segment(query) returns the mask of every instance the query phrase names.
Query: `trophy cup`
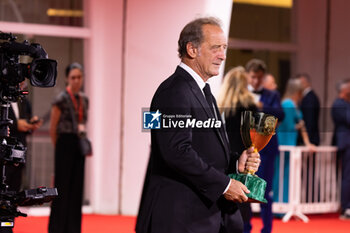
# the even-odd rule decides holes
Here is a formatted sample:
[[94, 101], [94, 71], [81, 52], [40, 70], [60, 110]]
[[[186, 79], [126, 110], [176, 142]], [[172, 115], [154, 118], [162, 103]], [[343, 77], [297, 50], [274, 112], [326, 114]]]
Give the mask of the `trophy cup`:
[[[260, 112], [244, 111], [241, 115], [241, 128], [240, 128], [242, 140], [246, 148], [253, 146], [255, 152], [261, 151], [267, 144], [275, 133], [275, 129], [277, 124], [278, 119], [271, 115]], [[229, 174], [230, 178], [237, 180], [243, 183], [251, 191], [247, 195], [249, 199], [248, 202], [268, 203], [264, 197], [266, 186], [266, 181], [260, 178], [254, 174], [255, 172], [250, 170], [246, 170], [243, 174]]]

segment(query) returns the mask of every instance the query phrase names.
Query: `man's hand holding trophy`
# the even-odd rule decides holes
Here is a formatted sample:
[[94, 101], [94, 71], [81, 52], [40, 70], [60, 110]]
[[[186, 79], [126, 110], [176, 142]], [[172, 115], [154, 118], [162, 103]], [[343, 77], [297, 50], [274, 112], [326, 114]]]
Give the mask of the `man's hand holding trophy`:
[[[241, 120], [241, 134], [242, 140], [246, 148], [250, 150], [252, 146], [255, 152], [261, 151], [268, 143], [273, 135], [275, 134], [275, 129], [277, 125], [278, 119], [271, 115], [259, 112], [246, 111], [242, 113]], [[255, 173], [256, 169], [249, 169], [249, 160], [247, 160], [246, 166], [243, 173], [230, 174], [229, 177], [242, 183], [248, 188], [250, 192], [246, 194], [248, 197], [248, 201], [250, 202], [267, 203], [266, 199], [264, 198], [266, 186], [266, 181], [256, 176]], [[239, 167], [239, 171], [243, 169]]]

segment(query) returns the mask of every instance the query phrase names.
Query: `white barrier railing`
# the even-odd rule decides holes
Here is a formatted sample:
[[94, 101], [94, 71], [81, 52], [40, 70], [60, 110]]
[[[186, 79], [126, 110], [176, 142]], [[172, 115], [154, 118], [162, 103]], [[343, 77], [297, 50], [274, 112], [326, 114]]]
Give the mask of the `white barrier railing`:
[[[337, 148], [329, 146], [319, 146], [315, 153], [310, 153], [307, 147], [297, 146], [280, 146], [280, 169], [279, 174], [274, 174], [279, 176], [279, 190], [272, 190], [278, 193], [278, 202], [273, 202], [273, 212], [285, 214], [282, 221], [287, 222], [293, 216], [299, 217], [305, 222], [309, 221], [308, 217], [304, 214], [334, 212], [338, 210], [340, 205], [340, 194], [341, 172], [338, 168], [336, 153]], [[288, 202], [282, 202], [283, 192], [283, 178], [286, 153], [289, 153], [289, 184]], [[253, 211], [258, 211], [257, 205], [253, 205]]]

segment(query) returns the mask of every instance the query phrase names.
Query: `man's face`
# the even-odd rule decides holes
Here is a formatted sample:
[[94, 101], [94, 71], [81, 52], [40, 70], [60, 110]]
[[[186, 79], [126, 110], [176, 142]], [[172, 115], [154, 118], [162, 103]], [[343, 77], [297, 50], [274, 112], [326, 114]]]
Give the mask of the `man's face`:
[[261, 86], [264, 78], [264, 74], [266, 74], [262, 71], [260, 70], [256, 72], [252, 71], [249, 71], [247, 74], [248, 79], [248, 83], [256, 90]]
[[200, 45], [196, 55], [194, 64], [194, 68], [198, 73], [205, 81], [211, 77], [219, 74], [219, 70], [222, 63], [226, 59], [225, 53], [227, 46], [227, 41], [225, 36], [223, 32], [219, 27], [212, 25], [203, 25], [203, 31], [204, 41]]
[[303, 90], [310, 86], [308, 80], [304, 77], [303, 76], [301, 77], [300, 78], [301, 85]]
[[346, 83], [342, 84], [340, 88], [342, 89], [340, 89], [339, 98], [340, 98], [349, 102], [350, 102], [350, 83]]
[[275, 78], [270, 74], [269, 74], [265, 76], [264, 80], [263, 84], [264, 82], [264, 88], [268, 89], [269, 90], [275, 90], [277, 89], [277, 85], [275, 81]]

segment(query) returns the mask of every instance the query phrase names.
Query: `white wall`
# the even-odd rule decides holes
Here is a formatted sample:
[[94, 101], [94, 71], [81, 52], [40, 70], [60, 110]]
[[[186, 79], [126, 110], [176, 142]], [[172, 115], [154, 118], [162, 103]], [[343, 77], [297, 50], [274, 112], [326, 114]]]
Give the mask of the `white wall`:
[[124, 128], [124, 149], [123, 158], [121, 206], [122, 214], [133, 215], [137, 213], [144, 177], [145, 171], [149, 156], [150, 137], [149, 133], [141, 132], [142, 126], [142, 108], [149, 107], [152, 97], [159, 84], [174, 72], [176, 67], [180, 61], [177, 55], [177, 41], [181, 30], [188, 22], [199, 16], [216, 16], [225, 21], [225, 26], [228, 30], [228, 23], [230, 20], [232, 0], [223, 0], [219, 1], [211, 0], [195, 0], [191, 1], [183, 0], [173, 1], [155, 0], [145, 1], [129, 0], [127, 7], [127, 34], [126, 53], [125, 100], [125, 108], [123, 111], [125, 117]]
[[89, 120], [89, 134], [93, 143], [93, 157], [88, 159], [87, 169], [92, 171], [86, 179], [91, 181], [90, 186], [91, 200], [93, 208], [96, 213], [111, 214], [115, 214], [118, 212], [119, 194], [119, 179], [121, 136], [120, 137], [121, 121], [121, 98], [122, 50], [122, 30], [123, 0], [88, 0], [85, 4], [87, 11], [86, 17], [88, 21], [87, 24], [91, 31], [91, 37], [85, 43], [86, 85], [87, 93], [90, 99]]

